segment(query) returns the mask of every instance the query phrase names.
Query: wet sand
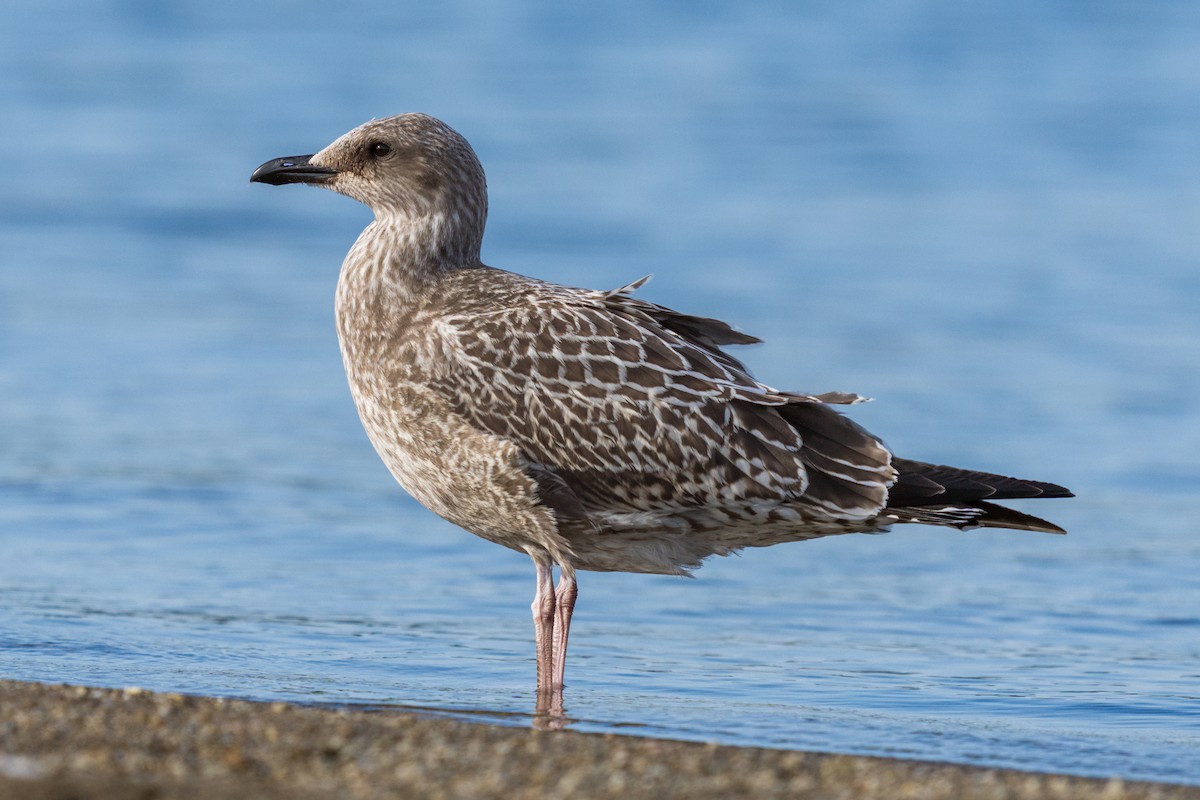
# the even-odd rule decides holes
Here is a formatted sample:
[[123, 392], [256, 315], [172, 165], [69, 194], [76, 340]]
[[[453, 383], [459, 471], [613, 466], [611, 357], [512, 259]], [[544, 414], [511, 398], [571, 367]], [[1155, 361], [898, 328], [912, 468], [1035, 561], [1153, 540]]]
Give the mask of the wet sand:
[[237, 797], [274, 798], [536, 798], [753, 798], [949, 800], [1038, 798], [1104, 800], [1121, 798], [1200, 799], [1200, 787], [1099, 780], [913, 761], [712, 745], [621, 736], [499, 727], [393, 711], [341, 710], [120, 690], [0, 681], [0, 797], [32, 800]]

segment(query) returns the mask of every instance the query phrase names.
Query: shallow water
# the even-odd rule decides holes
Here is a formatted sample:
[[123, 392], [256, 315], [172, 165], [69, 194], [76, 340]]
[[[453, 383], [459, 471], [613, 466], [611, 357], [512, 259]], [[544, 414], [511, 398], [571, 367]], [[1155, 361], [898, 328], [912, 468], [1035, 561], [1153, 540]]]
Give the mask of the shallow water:
[[0, 196], [0, 667], [3, 677], [317, 702], [415, 706], [524, 724], [534, 703], [528, 560], [479, 541], [423, 511], [394, 485], [363, 436], [344, 385], [331, 319], [336, 266], [369, 214], [342, 197], [245, 185], [252, 167], [277, 154], [312, 151], [363, 119], [413, 109], [439, 114], [470, 137], [489, 171], [492, 205], [487, 261], [566, 283], [609, 288], [653, 271], [646, 298], [728, 320], [768, 340], [746, 358], [773, 385], [859, 391], [879, 399], [853, 413], [905, 455], [1064, 482], [1079, 498], [1021, 506], [1065, 525], [1071, 536], [910, 529], [784, 546], [708, 563], [696, 579], [584, 574], [566, 707], [580, 729], [1200, 783], [1200, 467], [1199, 107], [1200, 13], [1183, 1], [1125, 7], [1030, 3], [879, 3], [869, 9], [797, 12], [784, 2], [752, 10], [645, 3], [540, 11], [483, 1], [411, 10], [351, 1], [335, 16], [316, 3], [290, 3], [287, 11], [117, 3], [74, 5], [15, 1], [0, 12], [0, 140], [7, 163]]

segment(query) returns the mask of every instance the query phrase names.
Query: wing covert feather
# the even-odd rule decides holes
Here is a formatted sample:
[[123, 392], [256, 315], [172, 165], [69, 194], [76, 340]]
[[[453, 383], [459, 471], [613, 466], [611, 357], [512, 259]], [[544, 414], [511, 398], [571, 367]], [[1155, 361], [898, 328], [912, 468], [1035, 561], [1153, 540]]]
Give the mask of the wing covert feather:
[[[757, 381], [718, 345], [758, 341], [718, 321], [684, 315], [628, 296], [628, 290], [605, 293], [580, 291], [548, 297], [533, 292], [501, 310], [443, 318], [440, 327], [451, 368], [434, 386], [460, 413], [485, 430], [516, 443], [532, 463], [574, 489], [585, 505], [647, 510], [750, 503], [813, 503], [829, 514], [863, 518], [879, 511], [893, 476], [888, 452], [877, 440], [813, 396], [779, 392]], [[836, 489], [849, 482], [853, 488], [829, 492], [822, 498], [805, 497], [813, 470], [822, 474], [821, 486]], [[857, 396], [836, 394], [833, 402], [852, 402]], [[809, 434], [816, 445], [806, 447]]]

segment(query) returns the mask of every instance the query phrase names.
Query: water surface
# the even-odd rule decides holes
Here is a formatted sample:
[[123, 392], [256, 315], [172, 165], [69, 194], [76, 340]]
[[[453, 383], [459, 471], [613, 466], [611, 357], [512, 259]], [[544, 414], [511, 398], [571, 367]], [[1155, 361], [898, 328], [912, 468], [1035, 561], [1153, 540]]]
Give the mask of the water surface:
[[566, 283], [609, 288], [653, 272], [648, 299], [724, 319], [768, 339], [746, 359], [771, 384], [797, 389], [858, 391], [878, 398], [853, 414], [905, 455], [1064, 482], [1078, 499], [1021, 506], [1067, 526], [1070, 537], [921, 528], [789, 545], [708, 563], [696, 579], [584, 574], [573, 636], [568, 712], [590, 730], [1200, 783], [1200, 480], [1199, 139], [1200, 16], [1191, 3], [1075, 6], [1067, 3], [885, 4], [834, 10], [630, 3], [567, 10], [471, 1], [413, 10], [362, 2], [289, 4], [287, 12], [219, 5], [14, 2], [0, 12], [0, 140], [7, 164], [0, 194], [0, 666], [3, 677], [314, 702], [404, 705], [524, 722], [533, 705], [530, 563], [433, 518], [396, 488], [363, 436], [345, 387], [331, 322], [336, 265], [370, 214], [342, 197], [246, 185], [250, 170], [268, 157], [314, 150], [366, 118], [419, 109], [442, 116], [470, 137], [488, 169], [492, 201], [486, 261]]

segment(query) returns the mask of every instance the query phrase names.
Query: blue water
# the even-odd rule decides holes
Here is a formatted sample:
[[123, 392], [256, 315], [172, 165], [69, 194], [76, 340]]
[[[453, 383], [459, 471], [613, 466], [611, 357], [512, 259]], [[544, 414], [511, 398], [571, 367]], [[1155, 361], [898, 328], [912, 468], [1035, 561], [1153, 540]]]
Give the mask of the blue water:
[[860, 391], [878, 399], [853, 413], [905, 455], [1064, 482], [1079, 498], [1021, 506], [1065, 525], [1071, 536], [922, 529], [788, 545], [709, 563], [696, 579], [584, 574], [566, 703], [577, 729], [1200, 783], [1200, 146], [1200, 11], [1194, 3], [940, 2], [836, 5], [615, 3], [567, 8], [494, 2], [241, 4], [9, 1], [0, 13], [0, 670], [2, 677], [302, 701], [414, 706], [526, 724], [533, 706], [532, 565], [432, 517], [395, 487], [363, 436], [345, 386], [331, 320], [337, 264], [370, 214], [346, 199], [313, 191], [247, 185], [249, 172], [268, 157], [315, 150], [362, 120], [412, 109], [439, 114], [471, 138], [488, 170], [493, 204], [485, 260], [564, 283], [611, 288], [653, 271], [648, 299], [728, 320], [768, 340], [746, 358], [769, 383], [795, 389]]

